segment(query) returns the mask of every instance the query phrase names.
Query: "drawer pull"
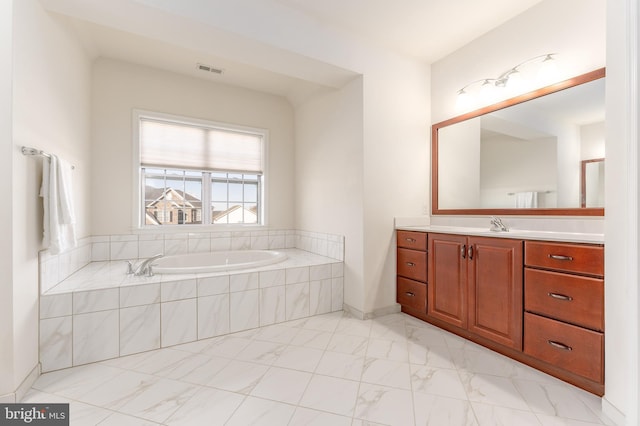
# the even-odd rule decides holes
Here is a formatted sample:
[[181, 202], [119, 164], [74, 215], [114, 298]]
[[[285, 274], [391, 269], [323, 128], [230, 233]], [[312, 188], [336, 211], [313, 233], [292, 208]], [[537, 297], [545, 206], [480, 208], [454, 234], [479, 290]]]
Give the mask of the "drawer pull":
[[414, 297], [415, 295], [415, 293], [411, 292], [405, 292], [405, 295], [410, 297]]
[[570, 256], [560, 255], [549, 254], [548, 257], [555, 260], [568, 261], [572, 261], [573, 259], [574, 258]]
[[415, 263], [411, 262], [406, 262], [406, 265], [410, 267], [416, 266], [415, 265]]
[[549, 292], [548, 295], [549, 296], [555, 299], [567, 301], [572, 301], [573, 299], [573, 297], [564, 295], [563, 294], [553, 293]]
[[415, 243], [417, 240], [413, 238], [406, 238], [405, 240], [410, 243]]
[[555, 341], [549, 340], [548, 339], [548, 344], [556, 348], [561, 349], [567, 351], [572, 351], [572, 348], [569, 346]]

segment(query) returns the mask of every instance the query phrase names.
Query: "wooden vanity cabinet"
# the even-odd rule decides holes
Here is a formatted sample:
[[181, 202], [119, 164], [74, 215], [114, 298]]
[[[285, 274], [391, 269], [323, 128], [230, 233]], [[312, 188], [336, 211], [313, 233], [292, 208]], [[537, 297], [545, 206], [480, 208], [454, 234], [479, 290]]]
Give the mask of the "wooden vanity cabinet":
[[402, 306], [403, 310], [407, 310], [417, 313], [425, 314], [427, 306], [427, 234], [422, 232], [408, 231], [397, 231], [397, 302]]
[[478, 336], [517, 350], [522, 350], [523, 241], [498, 238], [471, 237], [459, 235], [429, 233], [428, 238], [428, 303], [427, 316], [466, 330]]
[[598, 392], [604, 384], [604, 247], [599, 245], [575, 244], [527, 241], [525, 247], [525, 289], [524, 352], [528, 355], [574, 374], [591, 382]]

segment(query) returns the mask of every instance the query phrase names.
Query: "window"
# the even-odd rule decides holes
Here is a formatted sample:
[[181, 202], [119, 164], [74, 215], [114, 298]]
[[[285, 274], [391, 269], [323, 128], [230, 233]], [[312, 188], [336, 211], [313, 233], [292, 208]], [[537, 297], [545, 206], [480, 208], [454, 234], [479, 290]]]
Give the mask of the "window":
[[140, 180], [139, 221], [141, 227], [233, 224], [246, 225], [256, 225], [263, 224], [264, 163], [266, 131], [241, 128], [155, 114], [138, 114], [136, 118], [139, 129], [139, 159], [138, 163]]

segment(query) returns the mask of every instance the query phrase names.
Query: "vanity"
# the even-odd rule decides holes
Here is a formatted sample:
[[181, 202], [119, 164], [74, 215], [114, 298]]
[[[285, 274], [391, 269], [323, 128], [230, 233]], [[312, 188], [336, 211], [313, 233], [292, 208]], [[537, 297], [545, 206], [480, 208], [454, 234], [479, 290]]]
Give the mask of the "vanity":
[[518, 231], [496, 233], [487, 230], [434, 226], [420, 227], [401, 227], [397, 229], [397, 301], [404, 312], [601, 396], [604, 392], [604, 246], [599, 235], [587, 235]]
[[[589, 217], [592, 224], [601, 224], [604, 213], [604, 148], [605, 72], [602, 68], [432, 125], [431, 139], [431, 226], [397, 226], [397, 299], [402, 311], [600, 396], [604, 394], [604, 237], [597, 225], [595, 231], [580, 229]], [[507, 222], [532, 223], [549, 230], [509, 229], [501, 223], [498, 214]], [[454, 226], [448, 224], [484, 223], [487, 227]], [[547, 218], [557, 223], [547, 226]]]

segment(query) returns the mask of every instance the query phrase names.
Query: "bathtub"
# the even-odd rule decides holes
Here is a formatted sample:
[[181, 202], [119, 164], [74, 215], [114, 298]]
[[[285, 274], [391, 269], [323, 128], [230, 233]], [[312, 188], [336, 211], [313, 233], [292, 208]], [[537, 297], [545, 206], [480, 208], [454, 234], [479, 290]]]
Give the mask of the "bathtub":
[[227, 251], [196, 253], [181, 255], [174, 255], [163, 257], [153, 262], [153, 272], [159, 274], [175, 274], [204, 273], [242, 269], [253, 268], [278, 263], [284, 261], [287, 257], [286, 253], [280, 251], [266, 250], [236, 250], [232, 251]]

